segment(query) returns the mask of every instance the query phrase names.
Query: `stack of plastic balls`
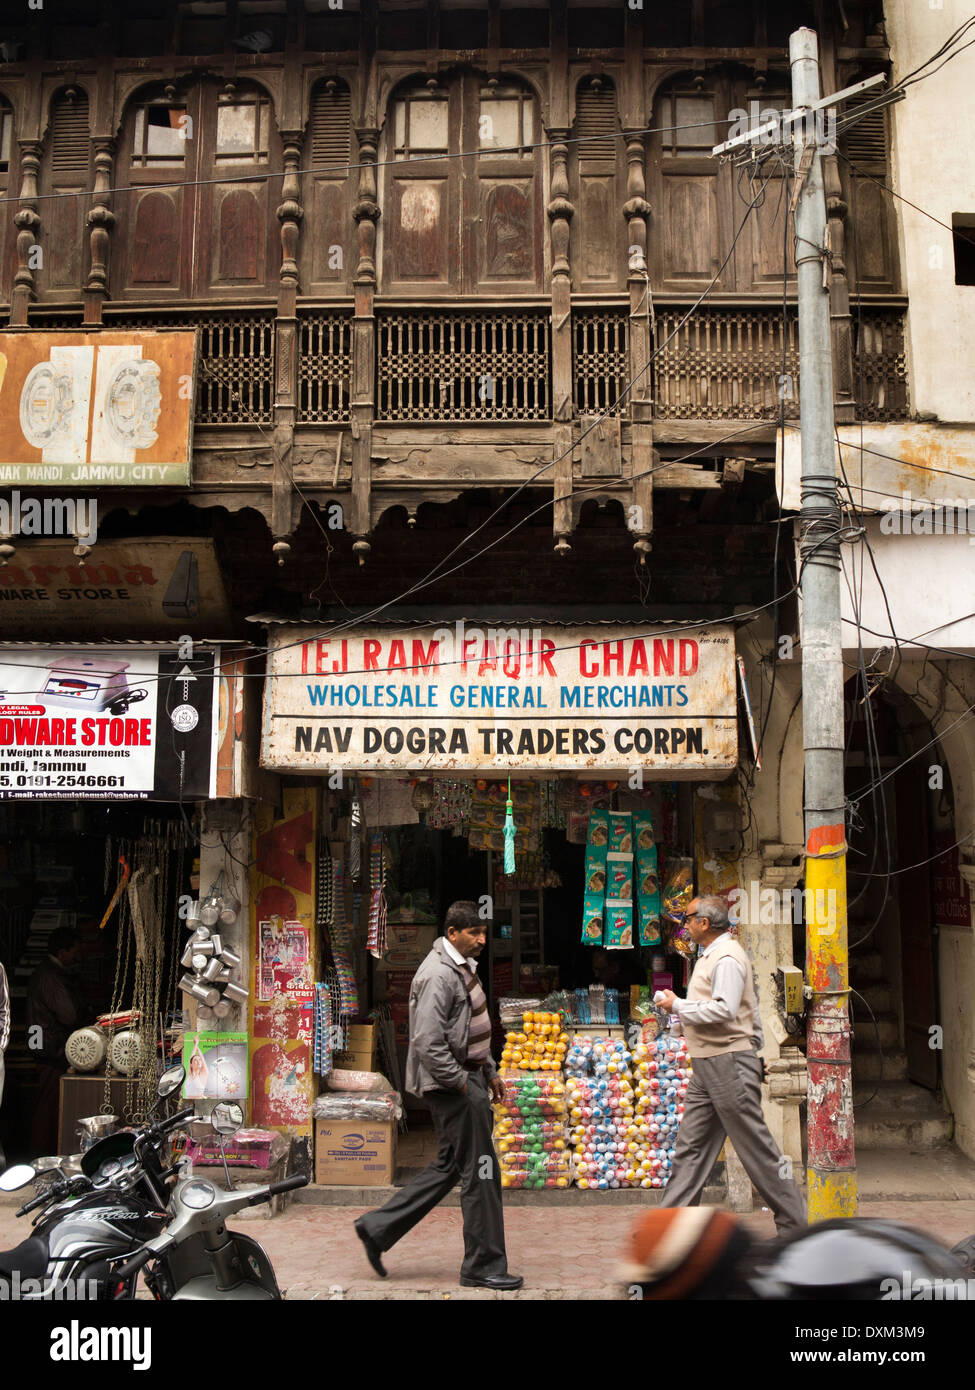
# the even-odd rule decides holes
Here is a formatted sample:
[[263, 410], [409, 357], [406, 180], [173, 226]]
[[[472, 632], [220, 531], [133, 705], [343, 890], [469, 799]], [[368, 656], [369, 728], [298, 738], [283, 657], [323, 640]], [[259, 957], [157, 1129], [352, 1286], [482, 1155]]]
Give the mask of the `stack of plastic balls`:
[[632, 1135], [627, 1132], [627, 1149], [633, 1154], [642, 1175], [640, 1185], [646, 1187], [664, 1187], [669, 1179], [678, 1129], [684, 1112], [684, 1101], [690, 1072], [685, 1040], [668, 1033], [634, 1047], [633, 1058], [635, 1110]]
[[563, 1031], [561, 1015], [557, 1013], [531, 1011], [523, 1013], [522, 1031], [509, 1031], [506, 1035], [501, 1060], [502, 1071], [512, 1069], [561, 1073], [563, 1062], [568, 1044], [568, 1035]]
[[565, 1086], [559, 1074], [521, 1072], [503, 1074], [506, 1089], [505, 1100], [493, 1106], [495, 1118], [494, 1139], [500, 1162], [502, 1188], [567, 1188], [570, 1183], [569, 1151], [565, 1119], [566, 1115]]
[[607, 1190], [640, 1185], [649, 1172], [642, 1173], [636, 1160], [635, 1129], [635, 1097], [631, 1071], [631, 1055], [623, 1042], [609, 1039], [581, 1037], [570, 1047], [566, 1060], [566, 1094], [573, 1151], [573, 1167], [576, 1184], [583, 1189]]
[[495, 1118], [494, 1139], [500, 1162], [502, 1187], [515, 1188], [567, 1188], [571, 1180], [566, 1122], [565, 1086], [562, 1077], [562, 1062], [568, 1042], [560, 1014], [528, 1010], [523, 1016], [521, 1032], [508, 1033], [500, 1067], [506, 1090], [504, 1101], [493, 1106]]

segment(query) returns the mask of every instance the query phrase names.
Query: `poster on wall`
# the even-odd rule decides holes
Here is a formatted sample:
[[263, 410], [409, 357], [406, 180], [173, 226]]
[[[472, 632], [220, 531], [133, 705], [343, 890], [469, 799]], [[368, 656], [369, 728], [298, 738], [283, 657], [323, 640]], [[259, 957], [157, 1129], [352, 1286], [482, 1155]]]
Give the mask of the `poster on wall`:
[[[250, 887], [254, 908], [251, 941], [253, 980], [250, 1008], [252, 1124], [282, 1129], [294, 1136], [310, 1136], [316, 1081], [313, 1070], [314, 1006], [313, 984], [305, 997], [295, 982], [305, 968], [313, 973], [315, 954], [315, 891], [314, 876], [317, 794], [314, 788], [289, 788], [284, 792], [282, 813], [263, 803], [256, 810]], [[275, 979], [290, 983], [294, 992], [274, 990]]]
[[0, 483], [52, 486], [189, 486], [192, 452], [193, 389], [196, 378], [196, 331], [138, 332], [102, 328], [96, 331], [0, 333]]
[[192, 660], [181, 660], [172, 649], [73, 646], [53, 648], [2, 645], [0, 649], [0, 800], [190, 800], [211, 797], [216, 793], [216, 745], [218, 681], [213, 678], [220, 650], [196, 648]]
[[300, 921], [281, 922], [277, 917], [259, 922], [260, 974], [258, 998], [264, 1003], [279, 995], [302, 999], [312, 998], [314, 993], [308, 931]]
[[187, 1032], [184, 1036], [183, 1049], [183, 1065], [187, 1073], [182, 1094], [185, 1100], [243, 1101], [247, 1094], [248, 1060], [248, 1038], [246, 1033]]
[[734, 631], [728, 624], [679, 630], [606, 627], [475, 628], [459, 623], [452, 628], [350, 630], [334, 637], [312, 630], [270, 631], [262, 738], [262, 766], [272, 769], [323, 773], [337, 768], [400, 776], [425, 771], [517, 771], [520, 777], [570, 771], [600, 775], [637, 767], [662, 771], [668, 777], [709, 779], [737, 763], [737, 698]]
[[310, 1128], [312, 1099], [315, 1083], [312, 1067], [312, 1052], [314, 1032], [314, 999], [300, 1000], [282, 998], [271, 1005], [256, 1004], [254, 1019], [254, 1054], [252, 1074], [253, 1119], [256, 1125], [286, 1128], [299, 1132]]

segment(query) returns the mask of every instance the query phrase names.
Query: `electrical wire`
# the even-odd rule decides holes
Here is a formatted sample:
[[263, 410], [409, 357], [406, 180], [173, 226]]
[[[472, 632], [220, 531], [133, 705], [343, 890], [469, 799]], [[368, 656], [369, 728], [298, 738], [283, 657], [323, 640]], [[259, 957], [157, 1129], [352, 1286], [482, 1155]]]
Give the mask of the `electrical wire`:
[[[549, 499], [502, 535], [450, 569], [443, 572], [442, 567], [487, 526], [543, 473], [554, 467], [578, 448], [581, 442], [619, 407], [657, 358], [680, 331], [714, 287], [731, 258], [752, 213], [766, 192], [767, 179], [748, 206], [725, 257], [712, 279], [664, 341], [655, 348], [644, 365], [628, 382], [613, 405], [592, 420], [591, 424], [557, 457], [544, 464], [504, 499], [485, 520], [453, 547], [422, 579], [395, 597], [362, 614], [357, 615], [317, 635], [321, 637], [333, 637], [353, 626], [369, 621], [415, 593], [450, 576], [480, 558], [508, 538], [535, 514], [553, 504], [554, 499]], [[252, 655], [242, 659], [253, 660], [259, 655], [267, 655], [270, 647], [255, 647]], [[278, 652], [301, 644], [309, 638], [303, 638], [276, 648]], [[652, 473], [674, 464], [672, 460], [644, 472]], [[592, 490], [603, 491], [605, 486], [596, 484]]]
[[[751, 215], [767, 188], [767, 180], [750, 203], [735, 234], [728, 252], [709, 283], [664, 341], [654, 348], [643, 367], [632, 376], [611, 407], [593, 419], [592, 423], [556, 458], [543, 465], [519, 486], [478, 526], [441, 559], [424, 580], [410, 588], [389, 603], [379, 606], [358, 621], [368, 620], [438, 579], [447, 578], [462, 565], [441, 573], [442, 567], [543, 473], [556, 466], [565, 458], [574, 452], [585, 438], [616, 411], [663, 351], [676, 336], [711, 292], [734, 254], [738, 242]], [[465, 562], [478, 558], [510, 535], [509, 532]]]
[[104, 190], [73, 190], [44, 194], [36, 193], [26, 200], [19, 194], [0, 197], [0, 204], [24, 202], [26, 207], [38, 202], [69, 198], [108, 198], [122, 193], [207, 186], [262, 183], [305, 174], [322, 174], [349, 173], [365, 169], [376, 169], [394, 165], [401, 169], [413, 164], [427, 164], [444, 161], [510, 154], [516, 155], [549, 149], [554, 146], [581, 145], [668, 133], [678, 130], [733, 124], [738, 118], [729, 117], [665, 127], [646, 127], [635, 131], [561, 139], [556, 142], [545, 140], [517, 146], [501, 147], [492, 146], [460, 151], [435, 153], [357, 163], [314, 164], [290, 170], [277, 170], [251, 174], [229, 175], [214, 178], [177, 180], [130, 185], [117, 185]]
[[[879, 1024], [869, 1004], [864, 996], [850, 986], [849, 993], [861, 1000], [869, 1015], [876, 1031], [878, 1053], [880, 1061], [880, 1073], [873, 1092], [869, 1098], [865, 1101], [858, 1103], [857, 1108], [861, 1110], [870, 1104], [876, 1097], [884, 1078], [885, 1056], [883, 1050]], [[851, 1008], [851, 1029], [854, 1024], [853, 1013]]]
[[955, 234], [956, 229], [927, 211], [874, 176], [862, 170], [841, 150], [837, 148], [836, 152], [851, 169], [856, 177], [865, 179], [875, 184], [893, 197], [906, 204], [919, 213], [938, 225]]

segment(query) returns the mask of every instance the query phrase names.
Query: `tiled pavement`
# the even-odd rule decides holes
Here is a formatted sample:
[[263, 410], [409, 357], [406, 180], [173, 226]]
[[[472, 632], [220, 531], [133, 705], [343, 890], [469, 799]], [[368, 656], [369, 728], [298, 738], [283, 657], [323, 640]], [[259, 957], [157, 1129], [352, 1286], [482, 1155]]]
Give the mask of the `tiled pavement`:
[[[530, 1300], [621, 1299], [625, 1292], [615, 1273], [627, 1235], [641, 1208], [614, 1200], [638, 1195], [621, 1193], [506, 1193], [506, 1236], [510, 1268], [525, 1277], [525, 1287], [515, 1296], [461, 1288], [457, 1280], [464, 1245], [457, 1189], [450, 1202], [435, 1210], [387, 1256], [388, 1279], [380, 1280], [370, 1268], [351, 1224], [376, 1199], [340, 1189], [308, 1189], [300, 1195], [320, 1200], [359, 1198], [357, 1204], [336, 1206], [294, 1201], [273, 1220], [260, 1219], [261, 1207], [249, 1212], [246, 1228], [268, 1251], [287, 1299], [424, 1300], [512, 1298]], [[924, 1230], [948, 1246], [975, 1232], [975, 1164], [952, 1148], [918, 1152], [902, 1149], [859, 1154], [860, 1215], [901, 1221]], [[400, 1148], [400, 1177], [431, 1159], [435, 1150], [432, 1132], [415, 1131]], [[0, 1198], [0, 1249], [7, 1249], [27, 1237], [27, 1222], [14, 1217], [16, 1193]], [[775, 1234], [770, 1213], [760, 1209], [741, 1218], [761, 1237]], [[573, 1205], [515, 1205], [511, 1199], [568, 1197]]]
[[[301, 1300], [338, 1298], [359, 1300], [478, 1299], [504, 1297], [530, 1300], [561, 1299], [621, 1299], [625, 1293], [614, 1272], [637, 1208], [606, 1206], [594, 1192], [585, 1206], [549, 1209], [534, 1207], [509, 1208], [506, 1214], [506, 1235], [510, 1269], [525, 1276], [525, 1289], [513, 1296], [460, 1288], [457, 1279], [463, 1248], [461, 1211], [457, 1208], [438, 1207], [387, 1256], [388, 1279], [380, 1280], [370, 1269], [352, 1226], [362, 1207], [315, 1207], [294, 1202], [274, 1220], [248, 1220], [246, 1231], [266, 1247], [287, 1298]], [[890, 1218], [924, 1229], [948, 1246], [975, 1231], [975, 1200], [865, 1201], [860, 1215]], [[26, 1237], [26, 1222], [15, 1220], [9, 1200], [0, 1207], [0, 1249], [6, 1249]], [[760, 1236], [775, 1234], [770, 1214], [760, 1211], [741, 1218]]]

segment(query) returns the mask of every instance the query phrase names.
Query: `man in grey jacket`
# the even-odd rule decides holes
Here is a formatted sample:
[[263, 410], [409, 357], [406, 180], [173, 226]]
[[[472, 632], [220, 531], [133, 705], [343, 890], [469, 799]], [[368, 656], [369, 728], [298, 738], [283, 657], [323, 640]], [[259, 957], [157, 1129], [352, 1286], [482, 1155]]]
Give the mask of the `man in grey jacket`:
[[437, 1158], [382, 1208], [367, 1213], [354, 1223], [373, 1269], [383, 1277], [387, 1274], [380, 1257], [427, 1214], [460, 1180], [465, 1247], [460, 1284], [506, 1291], [518, 1289], [524, 1280], [507, 1272], [499, 1165], [493, 1144], [492, 1099], [501, 1100], [505, 1091], [490, 1053], [491, 1026], [485, 994], [476, 974], [476, 961], [486, 943], [486, 928], [473, 901], [454, 902], [445, 916], [445, 935], [438, 939], [414, 977], [410, 1000], [410, 1038], [405, 1087], [429, 1105], [439, 1144]]

